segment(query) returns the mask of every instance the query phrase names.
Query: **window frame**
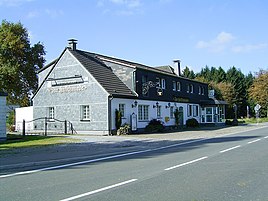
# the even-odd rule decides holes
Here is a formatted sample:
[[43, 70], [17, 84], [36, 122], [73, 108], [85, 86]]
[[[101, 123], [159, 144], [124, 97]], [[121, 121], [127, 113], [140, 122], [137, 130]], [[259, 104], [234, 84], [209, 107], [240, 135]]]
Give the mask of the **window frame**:
[[125, 104], [123, 103], [119, 103], [118, 108], [118, 109], [121, 113], [121, 117], [124, 118], [125, 118], [125, 110], [126, 112], [125, 108]]
[[149, 105], [138, 105], [138, 121], [149, 121]]
[[177, 91], [181, 91], [181, 82], [178, 81], [177, 84]]
[[49, 107], [48, 110], [48, 117], [50, 120], [54, 120], [55, 118], [55, 107]]
[[90, 121], [90, 106], [88, 105], [81, 105], [81, 121]]
[[176, 81], [174, 81], [172, 82], [173, 90], [173, 91], [177, 91], [177, 85]]

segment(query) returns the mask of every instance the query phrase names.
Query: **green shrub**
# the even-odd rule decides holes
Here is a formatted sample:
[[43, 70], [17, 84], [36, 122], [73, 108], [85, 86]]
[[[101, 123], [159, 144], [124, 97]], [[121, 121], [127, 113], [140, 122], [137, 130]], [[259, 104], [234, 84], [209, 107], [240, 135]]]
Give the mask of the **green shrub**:
[[178, 126], [179, 124], [179, 111], [176, 107], [176, 109], [174, 113], [175, 121], [175, 125]]
[[152, 119], [145, 128], [146, 133], [147, 132], [151, 132], [149, 133], [154, 132], [163, 132], [164, 128], [165, 128], [162, 122], [161, 121], [156, 119]]
[[230, 120], [226, 120], [225, 123], [225, 125], [230, 125], [228, 126], [232, 125], [232, 121]]
[[192, 128], [196, 127], [199, 127], [199, 125], [198, 121], [194, 118], [190, 119], [189, 118], [186, 122], [186, 126], [189, 127], [194, 127]]
[[117, 108], [115, 111], [115, 125], [117, 130], [121, 127], [122, 121], [122, 117], [121, 113]]

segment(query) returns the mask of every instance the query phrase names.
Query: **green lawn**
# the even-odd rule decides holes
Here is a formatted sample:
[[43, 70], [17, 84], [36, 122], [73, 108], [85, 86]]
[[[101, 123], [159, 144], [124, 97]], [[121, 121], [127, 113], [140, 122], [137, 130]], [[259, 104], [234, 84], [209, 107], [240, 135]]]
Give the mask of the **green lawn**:
[[62, 144], [70, 143], [79, 142], [79, 140], [75, 140], [70, 138], [59, 136], [60, 137], [49, 136], [29, 135], [27, 135], [24, 137], [21, 135], [8, 134], [7, 136], [7, 140], [5, 141], [0, 142], [0, 151], [3, 150], [10, 150], [16, 148], [36, 147], [47, 146], [49, 145]]
[[246, 118], [244, 119], [239, 119], [239, 124], [240, 122], [243, 123], [250, 124], [255, 123], [259, 123], [268, 122], [268, 118], [257, 118], [259, 119], [253, 118]]

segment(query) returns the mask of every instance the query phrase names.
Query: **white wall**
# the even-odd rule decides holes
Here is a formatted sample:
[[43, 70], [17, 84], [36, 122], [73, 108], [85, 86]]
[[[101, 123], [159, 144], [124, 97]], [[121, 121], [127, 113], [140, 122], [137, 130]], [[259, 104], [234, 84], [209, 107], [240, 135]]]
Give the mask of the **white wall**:
[[33, 130], [33, 122], [26, 122], [28, 121], [32, 121], [33, 119], [33, 106], [29, 106], [31, 107], [27, 107], [17, 108], [15, 109], [16, 121], [15, 130], [18, 131], [22, 131], [22, 126], [23, 118], [26, 121], [25, 128], [28, 132], [29, 131]]
[[0, 140], [2, 139], [6, 139], [6, 97], [4, 96], [0, 96]]
[[[157, 109], [152, 107], [158, 102], [160, 106], [161, 104], [161, 110], [162, 114], [160, 119], [159, 117], [158, 120], [160, 120], [165, 123], [163, 124], [166, 126], [171, 126], [175, 125], [175, 119], [169, 119], [169, 121], [165, 122], [165, 117], [170, 117], [170, 108], [166, 108], [169, 102], [159, 101], [138, 100], [137, 101], [137, 107], [132, 107], [132, 103], [133, 104], [135, 100], [131, 99], [124, 99], [114, 98], [111, 102], [112, 120], [111, 118], [112, 129], [115, 129], [115, 109], [119, 109], [119, 104], [125, 104], [125, 118], [122, 119], [122, 124], [126, 123], [130, 125], [130, 117], [133, 112], [137, 115], [137, 128], [145, 128], [148, 124], [150, 120], [155, 119], [157, 119]], [[149, 121], [142, 121], [138, 121], [138, 105], [149, 105]], [[194, 117], [188, 117], [187, 114], [187, 105], [189, 104], [183, 103], [174, 103], [170, 102], [170, 106], [173, 106], [175, 112], [176, 107], [183, 107], [184, 114], [183, 121], [184, 119], [184, 124], [186, 124], [186, 120]], [[196, 119], [199, 121], [199, 118]]]

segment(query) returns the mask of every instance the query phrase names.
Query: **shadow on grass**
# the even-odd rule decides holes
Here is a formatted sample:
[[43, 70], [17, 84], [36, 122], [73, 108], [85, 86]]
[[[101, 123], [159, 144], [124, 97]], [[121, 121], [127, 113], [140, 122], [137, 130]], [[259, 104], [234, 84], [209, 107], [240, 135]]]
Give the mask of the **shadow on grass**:
[[50, 136], [30, 135], [24, 135], [26, 136], [12, 134], [8, 134], [7, 136], [7, 140], [5, 141], [1, 141], [0, 144], [0, 151], [6, 151], [14, 149], [23, 148], [39, 147], [44, 146], [52, 145], [56, 144], [69, 143], [67, 142], [72, 140], [63, 137], [55, 136]]

